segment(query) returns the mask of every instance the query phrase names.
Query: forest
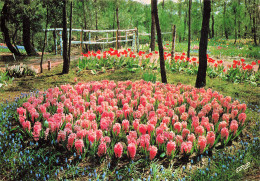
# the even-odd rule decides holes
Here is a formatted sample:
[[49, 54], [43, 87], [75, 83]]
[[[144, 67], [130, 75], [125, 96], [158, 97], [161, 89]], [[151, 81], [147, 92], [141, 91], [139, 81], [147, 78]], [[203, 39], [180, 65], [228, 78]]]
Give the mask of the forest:
[[180, 180], [258, 180], [260, 173], [260, 139], [260, 67], [259, 0], [59, 0], [2, 0], [0, 4], [1, 13], [0, 22], [0, 180]]
[[[151, 5], [145, 4], [131, 0], [85, 0], [78, 0], [73, 2], [72, 21], [72, 27], [75, 29], [101, 30], [124, 29], [131, 29], [138, 27], [140, 33], [151, 33]], [[259, 53], [253, 45], [259, 44], [259, 31], [257, 31], [257, 24], [259, 24], [259, 10], [257, 6], [260, 3], [256, 0], [242, 0], [230, 1], [218, 0], [211, 3], [211, 10], [209, 30], [209, 39], [221, 41], [232, 39], [232, 44], [239, 44], [241, 39], [250, 39], [254, 42], [250, 48], [254, 50], [250, 56], [259, 58]], [[24, 2], [20, 1], [9, 0], [5, 2], [8, 6], [6, 14], [6, 22], [9, 33], [10, 41], [15, 45], [23, 45], [23, 18], [30, 24], [30, 39], [31, 43], [36, 49], [41, 50], [43, 44], [44, 32], [47, 18], [49, 19], [47, 28], [62, 28], [62, 1], [36, 1], [38, 0]], [[189, 0], [182, 0], [174, 1], [166, 0], [158, 4], [158, 9], [161, 31], [164, 32], [171, 32], [173, 23], [177, 28], [177, 38], [178, 42], [186, 42], [188, 38], [188, 22]], [[200, 37], [200, 32], [202, 20], [202, 11], [203, 5], [202, 1], [197, 0], [191, 2], [190, 13], [191, 19], [190, 28], [192, 41], [198, 41]], [[48, 40], [49, 44], [47, 51], [53, 51], [53, 42], [50, 35]], [[149, 43], [149, 36], [140, 36], [141, 43]], [[116, 10], [118, 7], [119, 28], [117, 23]], [[0, 42], [4, 42], [4, 37], [1, 33]], [[4, 1], [1, 1], [0, 8], [3, 10]], [[170, 40], [170, 36], [165, 34], [165, 40]], [[66, 10], [69, 12], [69, 5]], [[47, 17], [47, 8], [49, 12]]]

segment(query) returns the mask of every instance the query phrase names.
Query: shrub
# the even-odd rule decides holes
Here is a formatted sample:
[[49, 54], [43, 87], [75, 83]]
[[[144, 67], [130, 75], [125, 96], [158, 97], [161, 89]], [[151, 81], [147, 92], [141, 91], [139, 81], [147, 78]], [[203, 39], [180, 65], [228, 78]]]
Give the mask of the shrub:
[[35, 76], [37, 72], [38, 71], [31, 66], [32, 67], [30, 67], [26, 65], [21, 63], [21, 64], [18, 65], [14, 65], [10, 66], [6, 65], [6, 73], [7, 73], [6, 75], [10, 77], [14, 77], [17, 78], [27, 76]]

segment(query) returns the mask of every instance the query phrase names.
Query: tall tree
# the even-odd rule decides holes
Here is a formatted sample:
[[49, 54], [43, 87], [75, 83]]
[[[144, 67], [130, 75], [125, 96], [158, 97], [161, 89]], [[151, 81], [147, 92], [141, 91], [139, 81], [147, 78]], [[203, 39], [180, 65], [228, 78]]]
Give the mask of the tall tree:
[[[241, 22], [241, 21], [240, 17], [241, 19], [240, 11], [239, 11], [238, 16], [238, 38], [241, 38], [241, 33], [240, 35], [241, 29], [241, 24], [240, 26]], [[242, 10], [241, 9], [241, 4], [240, 0], [238, 0], [238, 2], [239, 10]]]
[[[186, 32], [187, 18], [187, 11], [185, 10], [184, 23], [184, 27], [183, 36], [183, 40], [184, 40], [186, 36]], [[189, 4], [188, 0], [185, 0], [185, 6], [188, 6], [188, 2]], [[185, 7], [185, 9], [186, 9], [186, 8]]]
[[161, 77], [163, 83], [167, 83], [167, 79], [166, 74], [165, 65], [163, 49], [162, 43], [161, 32], [159, 21], [157, 5], [157, 0], [152, 0], [152, 8], [153, 6], [152, 13], [154, 14], [156, 27], [157, 33], [157, 38], [159, 50], [160, 61]]
[[205, 86], [206, 84], [206, 79], [207, 61], [207, 51], [208, 39], [209, 23], [211, 7], [211, 0], [204, 0], [203, 15], [203, 19], [202, 24], [200, 41], [199, 46], [199, 66], [197, 76], [196, 83], [195, 87], [200, 88]]
[[[178, 0], [178, 16], [179, 20], [181, 20], [182, 10], [182, 4], [181, 0]], [[179, 42], [181, 42], [181, 37], [182, 39], [180, 31], [179, 34]]]
[[[94, 0], [95, 6], [95, 14], [96, 26], [96, 30], [98, 30], [98, 9], [97, 0]], [[96, 41], [98, 39], [98, 35], [96, 33]], [[97, 47], [99, 46], [95, 45], [96, 49], [97, 49]]]
[[69, 73], [69, 69], [70, 63], [68, 56], [67, 43], [68, 43], [67, 36], [67, 15], [66, 10], [67, 0], [63, 0], [63, 12], [62, 16], [63, 22], [63, 29], [62, 33], [63, 47], [63, 68], [62, 72], [63, 74], [67, 74]]
[[212, 3], [211, 10], [212, 8], [211, 13], [211, 18], [212, 22], [211, 27], [211, 38], [214, 38], [214, 22], [215, 24], [214, 19], [214, 14], [213, 7], [214, 3], [213, 0], [212, 1]]
[[156, 29], [154, 28], [156, 28], [155, 21], [155, 17], [153, 11], [153, 4], [151, 1], [151, 40], [150, 45], [151, 51], [154, 51], [155, 49], [155, 33]]
[[9, 16], [9, 9], [8, 11], [9, 2], [10, 1], [6, 0], [1, 13], [1, 29], [3, 33], [4, 39], [5, 42], [9, 50], [15, 55], [21, 55], [19, 51], [15, 49], [11, 43], [9, 33], [9, 31], [6, 25], [6, 21], [8, 16]]
[[188, 48], [187, 57], [190, 58], [190, 45], [191, 47], [190, 43], [191, 39], [190, 41], [191, 37], [191, 12], [192, 0], [189, 0], [188, 15]]
[[73, 1], [71, 1], [70, 8], [70, 24], [69, 39], [69, 44], [68, 57], [70, 63], [71, 46], [72, 32], [72, 22], [73, 8]]
[[49, 11], [48, 4], [47, 2], [46, 9], [47, 13], [46, 14], [46, 24], [45, 31], [44, 42], [43, 46], [41, 59], [40, 66], [40, 73], [44, 72], [43, 71], [43, 67], [42, 66], [44, 54], [46, 42], [47, 37], [47, 33], [49, 18], [48, 19], [49, 12], [48, 14]]
[[163, 1], [165, 0], [163, 0], [162, 5], [163, 10], [164, 8], [165, 2]]
[[[82, 0], [83, 15], [84, 23], [83, 28], [81, 28], [86, 30], [87, 28], [87, 23], [86, 14], [85, 10], [86, 12], [85, 4], [85, 0]], [[83, 40], [86, 41], [87, 39], [86, 34], [87, 33], [83, 32]], [[86, 43], [85, 45], [85, 51], [87, 52], [88, 51], [88, 47]]]
[[[38, 54], [34, 48], [31, 43], [31, 31], [30, 18], [28, 17], [28, 13], [25, 12], [23, 16], [23, 41], [24, 47], [26, 51], [29, 56], [34, 56], [38, 55]], [[25, 7], [28, 7], [30, 6], [30, 0], [24, 0], [24, 3]], [[30, 8], [26, 8], [28, 9]]]
[[119, 39], [120, 41], [120, 36], [121, 34], [118, 30], [120, 30], [120, 26], [119, 15], [119, 10], [118, 5], [117, 3], [116, 12], [117, 24], [117, 45], [116, 49], [118, 49], [120, 46]]
[[223, 20], [224, 26], [224, 31], [226, 39], [228, 39], [228, 32], [226, 24], [226, 1], [224, 1], [224, 11], [223, 16], [224, 16]]
[[236, 44], [237, 38], [237, 5], [238, 7], [237, 2], [233, 2], [232, 7], [233, 12], [235, 17], [234, 20], [234, 25], [235, 35], [235, 39], [234, 44]]
[[254, 40], [254, 44], [257, 45], [257, 29], [256, 20], [257, 14], [260, 14], [258, 13], [257, 12], [258, 6], [256, 4], [256, 0], [254, 0], [253, 5], [252, 9], [253, 7], [253, 24], [252, 28]]

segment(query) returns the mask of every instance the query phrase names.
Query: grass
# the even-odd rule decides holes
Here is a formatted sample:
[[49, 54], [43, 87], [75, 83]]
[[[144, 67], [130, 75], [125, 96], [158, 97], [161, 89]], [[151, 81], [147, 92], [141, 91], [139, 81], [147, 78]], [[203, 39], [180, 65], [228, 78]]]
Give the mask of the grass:
[[[3, 98], [11, 98], [11, 102], [2, 101], [0, 108], [0, 145], [1, 149], [0, 158], [0, 178], [4, 180], [15, 180], [20, 179], [24, 180], [41, 179], [62, 180], [66, 179], [77, 180], [84, 180], [89, 179], [96, 180], [100, 179], [113, 180], [117, 179], [128, 180], [143, 180], [144, 178], [148, 180], [176, 180], [186, 178], [186, 180], [240, 180], [247, 179], [254, 180], [259, 174], [259, 134], [260, 130], [259, 123], [259, 114], [260, 110], [258, 107], [260, 94], [259, 87], [253, 87], [249, 85], [239, 84], [235, 84], [216, 78], [215, 79], [207, 77], [207, 84], [206, 88], [210, 88], [221, 93], [246, 102], [249, 108], [247, 111], [248, 125], [237, 141], [233, 142], [233, 146], [229, 146], [225, 148], [218, 147], [211, 152], [207, 152], [203, 155], [193, 155], [187, 160], [181, 160], [177, 158], [171, 161], [164, 159], [157, 159], [151, 162], [148, 158], [139, 158], [133, 162], [126, 158], [119, 161], [113, 158], [109, 158], [98, 160], [91, 158], [84, 159], [59, 147], [55, 143], [42, 141], [37, 144], [22, 131], [16, 122], [14, 122], [13, 114], [26, 98], [26, 95], [21, 93], [46, 89], [68, 83], [75, 84], [74, 78], [77, 78], [78, 82], [87, 81], [96, 81], [105, 79], [118, 81], [129, 80], [140, 80], [146, 72], [140, 71], [131, 73], [125, 69], [116, 70], [112, 70], [94, 75], [89, 71], [85, 71], [77, 72], [77, 62], [73, 61], [71, 67], [69, 74], [61, 75], [62, 66], [55, 67], [51, 72], [47, 71], [34, 77], [30, 76], [23, 78], [15, 79], [12, 84], [7, 86], [1, 90], [0, 95]], [[184, 84], [195, 85], [196, 76], [178, 73], [173, 73], [167, 72], [168, 83], [176, 84], [180, 83]], [[236, 172], [237, 168], [248, 163], [250, 161], [250, 168]], [[159, 72], [153, 72], [157, 81], [161, 80]], [[17, 96], [22, 98], [14, 100]]]
[[[11, 53], [11, 51], [7, 48], [0, 48], [0, 53]], [[26, 51], [23, 49], [19, 49], [20, 53], [25, 54], [26, 54]]]

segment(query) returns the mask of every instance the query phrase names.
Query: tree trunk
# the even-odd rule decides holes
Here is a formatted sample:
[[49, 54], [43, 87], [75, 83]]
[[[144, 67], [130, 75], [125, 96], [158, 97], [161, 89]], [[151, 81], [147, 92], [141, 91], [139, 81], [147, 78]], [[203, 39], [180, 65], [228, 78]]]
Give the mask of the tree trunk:
[[[245, 40], [247, 36], [247, 25], [245, 24], [244, 38]], [[245, 6], [247, 10], [247, 1], [247, 0], [245, 0]], [[247, 11], [246, 9], [245, 12], [245, 17], [247, 17]]]
[[6, 1], [3, 7], [1, 17], [1, 29], [3, 33], [4, 39], [5, 42], [9, 50], [15, 55], [21, 55], [20, 52], [15, 49], [12, 45], [10, 40], [9, 31], [5, 23], [6, 23], [6, 18], [9, 12], [8, 9], [8, 2]]
[[67, 37], [67, 21], [66, 8], [67, 0], [63, 0], [63, 17], [62, 15], [63, 21], [62, 19], [63, 23], [62, 39], [63, 41], [63, 69], [62, 73], [64, 74], [68, 74], [69, 72], [69, 67], [70, 63], [68, 58], [67, 43], [68, 42]]
[[188, 49], [187, 56], [189, 60], [190, 56], [190, 45], [191, 47], [190, 43], [191, 39], [190, 41], [191, 37], [191, 12], [192, 0], [189, 0], [189, 4], [188, 19]]
[[208, 37], [209, 23], [211, 7], [211, 0], [204, 0], [203, 15], [203, 19], [201, 33], [199, 47], [199, 66], [197, 76], [196, 83], [195, 87], [198, 88], [204, 87], [206, 84], [206, 79], [207, 61], [207, 51]]
[[161, 31], [159, 21], [157, 6], [157, 0], [152, 0], [153, 5], [151, 6], [153, 6], [152, 13], [153, 13], [155, 17], [155, 21], [157, 33], [157, 38], [159, 50], [160, 61], [161, 77], [163, 83], [167, 83], [166, 72], [165, 67], [165, 63], [163, 49], [161, 35]]
[[163, 0], [162, 5], [163, 10], [164, 8], [164, 0]]
[[[178, 0], [178, 16], [181, 21], [181, 17], [182, 11], [181, 12], [182, 9], [182, 4], [181, 0]], [[179, 42], [181, 42], [181, 37], [182, 39], [180, 31], [179, 34], [178, 32], [179, 36], [178, 39], [179, 37]]]
[[256, 6], [256, 1], [254, 0], [253, 7], [252, 6], [253, 10], [253, 27], [252, 25], [253, 31], [254, 43], [257, 47], [257, 36], [256, 31], [257, 33], [256, 28], [257, 28], [256, 23], [256, 19], [257, 13], [256, 13], [258, 6]]
[[151, 51], [154, 51], [155, 49], [155, 32], [156, 34], [155, 30], [156, 31], [155, 27], [156, 29], [155, 22], [155, 17], [153, 13], [153, 3], [151, 3], [151, 41], [150, 45]]
[[[241, 21], [240, 19], [241, 17], [239, 12], [238, 21], [238, 38], [241, 38], [241, 29], [240, 25]], [[238, 5], [240, 8], [240, 0], [238, 0]], [[245, 17], [246, 17], [246, 16], [245, 15]]]
[[54, 52], [55, 50], [55, 55], [57, 55], [57, 49], [56, 45], [57, 47], [56, 41], [57, 43], [56, 29], [56, 24], [53, 32], [54, 48], [55, 49]]
[[72, 21], [73, 7], [73, 1], [71, 1], [70, 12], [70, 25], [69, 40], [69, 47], [68, 54], [69, 64], [70, 62], [70, 58], [71, 50], [71, 46], [72, 32]]
[[49, 9], [48, 8], [48, 3], [46, 9], [47, 9], [46, 20], [45, 34], [44, 38], [44, 42], [43, 46], [41, 59], [40, 66], [40, 73], [44, 72], [43, 71], [43, 67], [42, 66], [44, 54], [46, 42], [47, 35], [48, 21], [48, 13]]
[[214, 5], [213, 0], [212, 1], [212, 10], [211, 15], [212, 25], [211, 23], [212, 27], [211, 25], [211, 30], [212, 34], [211, 32], [211, 37], [214, 38], [214, 18], [213, 5], [213, 3]]
[[[94, 0], [95, 6], [95, 12], [96, 26], [96, 30], [98, 30], [98, 20], [97, 16], [98, 12], [97, 5], [97, 0]], [[95, 49], [97, 50], [98, 49], [98, 45], [96, 43], [95, 45]], [[98, 38], [98, 36], [96, 32], [96, 41]]]
[[12, 37], [12, 42], [16, 50], [20, 53], [18, 47], [17, 49], [16, 42], [15, 41], [18, 30], [19, 30], [17, 26], [15, 30], [15, 31]]
[[224, 0], [224, 21], [223, 19], [224, 27], [224, 31], [226, 39], [228, 39], [228, 32], [226, 26], [225, 19], [226, 21], [226, 3]]
[[[84, 21], [84, 25], [82, 29], [85, 29], [86, 31], [87, 27], [87, 20], [85, 10], [85, 0], [82, 0], [83, 14]], [[86, 41], [87, 39], [86, 34], [87, 33], [83, 32], [83, 40]], [[88, 51], [88, 47], [86, 43], [85, 46], [85, 50], [83, 51], [87, 52]]]
[[234, 11], [235, 17], [234, 24], [235, 24], [234, 28], [235, 32], [235, 39], [234, 44], [236, 44], [237, 38], [237, 9], [236, 8], [238, 7], [235, 7]]
[[[186, 32], [187, 18], [187, 11], [185, 11], [184, 23], [184, 27], [183, 38], [183, 42], [186, 36]], [[188, 4], [187, 0], [185, 0], [185, 4]]]
[[[118, 16], [119, 12], [119, 8], [117, 6], [116, 10], [117, 24], [117, 30], [121, 30], [120, 29], [119, 14]], [[117, 36], [118, 36], [117, 40], [120, 40], [121, 38], [120, 39], [121, 33], [118, 31]], [[117, 48], [116, 46], [117, 49], [120, 48], [120, 42], [117, 42]]]
[[173, 26], [172, 40], [172, 44], [171, 57], [171, 62], [173, 60], [175, 51], [175, 46], [176, 32], [176, 25]]
[[[37, 56], [38, 54], [35, 50], [31, 43], [31, 39], [30, 37], [31, 33], [30, 28], [30, 22], [29, 18], [25, 13], [23, 16], [23, 41], [24, 47], [26, 51], [27, 55], [32, 56]], [[24, 0], [24, 5], [28, 7], [29, 5], [30, 7], [30, 0]]]
[[[114, 11], [114, 15], [113, 24], [113, 30], [115, 29], [115, 21], [116, 15], [116, 11]], [[113, 32], [113, 37], [114, 39], [115, 35], [114, 30]]]

